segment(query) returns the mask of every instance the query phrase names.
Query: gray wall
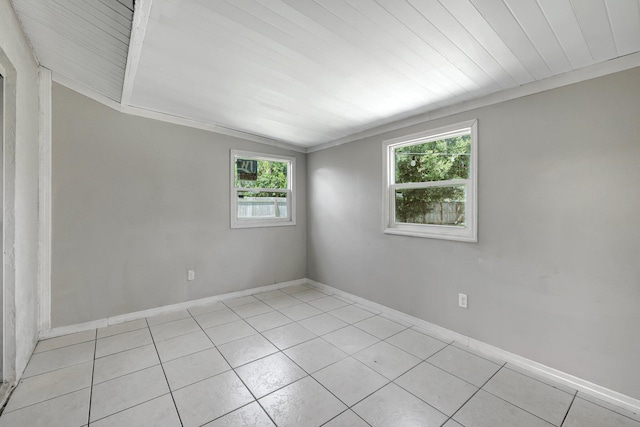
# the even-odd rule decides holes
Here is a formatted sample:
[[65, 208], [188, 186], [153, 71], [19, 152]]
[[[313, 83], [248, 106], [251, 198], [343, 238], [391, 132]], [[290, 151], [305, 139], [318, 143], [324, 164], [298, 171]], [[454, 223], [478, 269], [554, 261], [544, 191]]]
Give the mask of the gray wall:
[[[640, 399], [640, 342], [638, 330], [640, 323], [640, 227], [638, 220], [640, 209], [640, 68], [452, 116], [308, 155], [308, 222], [307, 249], [308, 277], [469, 336], [628, 395]], [[478, 244], [388, 235], [382, 234], [382, 140], [474, 118], [479, 119], [479, 239]], [[457, 308], [458, 292], [468, 293], [469, 309]]]
[[[54, 83], [53, 90], [52, 233], [52, 327], [62, 326], [304, 277], [306, 270], [306, 168], [304, 155], [236, 138], [122, 114]], [[230, 230], [229, 225], [229, 148], [293, 155], [297, 156], [297, 226]], [[187, 269], [196, 269], [196, 281], [187, 281]]]

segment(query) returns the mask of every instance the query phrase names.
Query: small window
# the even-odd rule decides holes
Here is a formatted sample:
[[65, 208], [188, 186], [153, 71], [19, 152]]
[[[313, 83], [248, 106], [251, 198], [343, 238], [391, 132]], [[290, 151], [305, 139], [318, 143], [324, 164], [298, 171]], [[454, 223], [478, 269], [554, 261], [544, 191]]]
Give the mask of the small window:
[[231, 150], [231, 228], [278, 226], [295, 225], [295, 202], [293, 189], [295, 158], [284, 156], [275, 156], [259, 153]]
[[477, 121], [471, 121], [383, 142], [385, 175], [384, 189], [386, 222], [384, 233], [444, 239], [477, 242], [477, 206], [476, 202], [477, 158]]

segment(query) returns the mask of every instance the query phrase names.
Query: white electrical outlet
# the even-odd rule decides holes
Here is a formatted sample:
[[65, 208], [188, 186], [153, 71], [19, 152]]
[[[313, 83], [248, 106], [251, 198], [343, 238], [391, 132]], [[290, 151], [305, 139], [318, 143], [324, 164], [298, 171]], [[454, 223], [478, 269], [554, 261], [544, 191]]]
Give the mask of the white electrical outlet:
[[467, 295], [465, 294], [459, 293], [459, 307], [466, 308], [467, 308]]
[[188, 281], [192, 281], [195, 280], [195, 270], [188, 270], [187, 273], [187, 277]]

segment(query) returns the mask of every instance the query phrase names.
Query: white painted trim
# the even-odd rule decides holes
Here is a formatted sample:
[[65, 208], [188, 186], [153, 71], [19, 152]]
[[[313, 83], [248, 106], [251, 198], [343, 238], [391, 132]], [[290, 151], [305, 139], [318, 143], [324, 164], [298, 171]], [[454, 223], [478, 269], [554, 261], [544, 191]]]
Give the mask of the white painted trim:
[[606, 388], [550, 367], [531, 360], [475, 339], [385, 306], [354, 295], [313, 280], [307, 279], [306, 282], [312, 286], [358, 304], [384, 315], [412, 325], [416, 328], [444, 341], [455, 341], [488, 356], [502, 360], [519, 367], [539, 376], [567, 386], [587, 395], [592, 396], [616, 406], [635, 413], [640, 413], [640, 400]]
[[2, 206], [3, 211], [2, 232], [3, 241], [1, 245], [2, 253], [2, 317], [2, 353], [0, 357], [0, 363], [2, 363], [2, 380], [12, 387], [17, 383], [19, 375], [16, 368], [17, 356], [16, 321], [16, 259], [15, 248], [17, 227], [16, 222], [16, 137], [17, 115], [17, 73], [11, 62], [0, 48], [0, 73], [4, 78], [4, 100], [3, 116], [0, 120], [4, 120], [2, 142], [2, 157], [4, 178], [2, 183], [4, 186]]
[[39, 330], [50, 330], [51, 318], [51, 213], [52, 136], [51, 71], [43, 67], [39, 67], [39, 83], [40, 101], [39, 124], [40, 130], [39, 153], [39, 243], [38, 247], [39, 255], [38, 281], [39, 293]]
[[335, 140], [313, 146], [306, 149], [306, 153], [311, 153], [400, 129], [475, 109], [492, 105], [546, 91], [619, 72], [640, 66], [640, 51], [628, 55], [592, 65], [513, 88], [494, 93], [483, 97], [430, 111], [416, 111], [414, 115], [406, 119], [379, 126]]
[[117, 111], [122, 113], [188, 127], [239, 138], [246, 140], [277, 147], [301, 153], [305, 153], [306, 149], [300, 146], [228, 128], [222, 126], [198, 121], [128, 105], [123, 105], [112, 99], [77, 81], [55, 71], [52, 71], [52, 75], [53, 81]]
[[303, 278], [290, 281], [267, 285], [240, 291], [174, 304], [150, 309], [116, 316], [78, 324], [55, 328], [44, 331], [40, 331], [39, 339], [46, 339], [64, 335], [108, 326], [130, 321], [196, 307], [230, 299], [252, 295], [256, 293], [269, 291], [291, 286], [309, 283], [308, 280]]
[[3, 146], [2, 155], [4, 182], [3, 201], [2, 205], [3, 213], [3, 240], [1, 245], [3, 266], [2, 273], [2, 302], [3, 306], [2, 315], [3, 341], [1, 359], [3, 381], [8, 383], [12, 386], [17, 383], [18, 375], [16, 364], [17, 358], [16, 325], [16, 306], [15, 302], [16, 286], [16, 262], [15, 255], [16, 225], [15, 213], [16, 197], [16, 138], [17, 116], [17, 73], [11, 62], [2, 49], [0, 49], [0, 73], [4, 77], [3, 104], [3, 137], [1, 142]]
[[122, 91], [121, 100], [121, 105], [129, 105], [133, 89], [133, 87], [143, 46], [146, 29], [151, 10], [152, 0], [138, 0], [134, 2], [134, 12], [130, 37], [126, 67]]

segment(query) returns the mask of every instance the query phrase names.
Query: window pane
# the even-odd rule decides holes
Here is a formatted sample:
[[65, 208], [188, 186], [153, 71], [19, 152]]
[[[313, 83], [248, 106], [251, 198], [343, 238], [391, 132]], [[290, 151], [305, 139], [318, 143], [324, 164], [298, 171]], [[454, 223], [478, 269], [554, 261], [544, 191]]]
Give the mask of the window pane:
[[239, 191], [237, 196], [238, 216], [239, 219], [274, 218], [287, 218], [288, 214], [288, 193], [284, 192], [262, 192], [258, 193]]
[[471, 135], [467, 135], [416, 144], [395, 149], [396, 183], [440, 181], [455, 179], [468, 179], [471, 151]]
[[448, 187], [432, 187], [420, 189], [406, 189], [396, 190], [395, 195], [395, 221], [399, 223], [424, 224], [430, 224], [456, 226], [465, 227], [466, 224], [465, 211], [466, 190], [465, 186], [452, 186]]
[[[235, 188], [263, 188], [288, 189], [288, 181], [287, 177], [288, 169], [288, 162], [271, 161], [265, 160], [236, 158], [235, 167]], [[252, 162], [257, 162], [257, 173], [252, 173]]]

